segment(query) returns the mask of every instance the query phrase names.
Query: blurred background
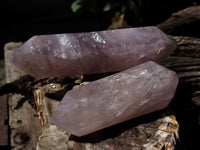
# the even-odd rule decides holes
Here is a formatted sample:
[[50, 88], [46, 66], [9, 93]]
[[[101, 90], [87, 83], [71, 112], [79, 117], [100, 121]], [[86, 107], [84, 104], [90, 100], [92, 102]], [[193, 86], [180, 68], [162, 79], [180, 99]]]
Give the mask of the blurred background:
[[[43, 34], [63, 33], [76, 32], [82, 32], [91, 31], [104, 30], [108, 29], [111, 24], [115, 23], [121, 14], [124, 14], [124, 19], [127, 24], [127, 27], [132, 27], [152, 25], [156, 25], [162, 22], [168, 18], [172, 13], [190, 6], [197, 5], [200, 3], [199, 0], [162, 0], [164, 1], [156, 0], [27, 0], [2, 0], [0, 3], [0, 49], [0, 58], [3, 59], [3, 47], [5, 43], [12, 41], [16, 42], [21, 41], [25, 41], [34, 35]], [[181, 35], [181, 34], [185, 35], [200, 36], [199, 32], [194, 32], [190, 29], [195, 29], [190, 27], [184, 29], [184, 31], [180, 30], [176, 34]]]

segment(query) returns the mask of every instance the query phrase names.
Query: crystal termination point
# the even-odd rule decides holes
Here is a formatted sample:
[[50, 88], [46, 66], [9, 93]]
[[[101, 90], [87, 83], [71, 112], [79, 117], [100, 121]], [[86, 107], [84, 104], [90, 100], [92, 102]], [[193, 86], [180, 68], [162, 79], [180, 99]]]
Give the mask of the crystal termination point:
[[52, 123], [66, 131], [73, 134], [77, 136], [82, 136], [107, 127], [145, 114], [155, 111], [159, 110], [167, 106], [173, 97], [178, 83], [178, 78], [176, 73], [164, 67], [153, 62], [147, 62], [119, 73], [109, 76], [87, 84], [76, 88], [66, 93], [60, 104], [56, 110], [53, 114], [51, 119]]

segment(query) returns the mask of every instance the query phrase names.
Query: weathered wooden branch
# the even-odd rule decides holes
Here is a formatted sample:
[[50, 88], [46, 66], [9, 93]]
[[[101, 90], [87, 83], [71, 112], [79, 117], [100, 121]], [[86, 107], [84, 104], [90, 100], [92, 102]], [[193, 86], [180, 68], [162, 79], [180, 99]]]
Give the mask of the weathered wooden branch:
[[198, 38], [189, 37], [183, 36], [168, 36], [171, 38], [176, 41], [177, 45], [177, 49], [174, 51], [173, 56], [189, 57], [196, 58], [200, 58], [200, 39]]
[[176, 31], [185, 25], [199, 20], [200, 18], [200, 6], [191, 6], [193, 7], [189, 7], [185, 9], [179, 11], [175, 13], [173, 13], [171, 17], [165, 21], [157, 25], [159, 28], [168, 34], [170, 34], [174, 31]]
[[[179, 96], [174, 100], [182, 101], [182, 104], [177, 103], [177, 105], [181, 106], [183, 103], [187, 102], [191, 104], [195, 104], [197, 107], [200, 106], [200, 58], [183, 57], [173, 56], [172, 56], [168, 58], [168, 60], [163, 64], [167, 67], [170, 68], [175, 71], [178, 75], [180, 80], [179, 87], [177, 92]], [[187, 105], [189, 106], [184, 106], [188, 108], [191, 106]], [[186, 97], [184, 96], [187, 95]]]

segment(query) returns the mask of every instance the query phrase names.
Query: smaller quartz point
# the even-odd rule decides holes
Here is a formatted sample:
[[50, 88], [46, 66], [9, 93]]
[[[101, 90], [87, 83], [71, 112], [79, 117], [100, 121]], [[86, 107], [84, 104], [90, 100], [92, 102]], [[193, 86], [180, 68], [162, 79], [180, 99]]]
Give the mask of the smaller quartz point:
[[176, 44], [173, 40], [169, 39], [167, 35], [155, 26], [144, 27], [124, 29], [101, 31], [96, 32], [78, 33], [43, 35], [33, 36], [18, 49], [14, 53], [11, 58], [11, 62], [17, 67], [23, 71], [35, 77], [41, 78], [52, 77], [58, 77], [76, 75], [121, 71], [145, 62], [150, 61], [154, 61], [159, 63], [169, 56], [173, 52], [176, 47]]
[[110, 126], [136, 117], [159, 110], [167, 106], [173, 97], [178, 83], [178, 78], [176, 73], [162, 66], [150, 61], [116, 74], [100, 79], [82, 86], [76, 88], [66, 93], [60, 104], [56, 109], [51, 118], [52, 123], [71, 134], [78, 136], [86, 135], [96, 131]]

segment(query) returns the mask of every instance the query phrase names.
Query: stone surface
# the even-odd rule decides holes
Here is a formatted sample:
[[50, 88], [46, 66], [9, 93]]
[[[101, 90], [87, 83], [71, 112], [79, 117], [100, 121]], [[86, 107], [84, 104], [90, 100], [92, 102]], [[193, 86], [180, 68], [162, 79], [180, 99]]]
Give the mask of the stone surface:
[[1, 60], [0, 58], [0, 85], [1, 87], [4, 83], [5, 85], [6, 80], [5, 82], [5, 71], [4, 67], [5, 69], [4, 64], [4, 60]]
[[8, 118], [7, 109], [7, 97], [5, 94], [4, 96], [0, 96], [0, 146], [4, 146], [8, 145], [8, 124], [6, 124]]
[[[26, 150], [35, 150], [36, 148], [36, 143], [38, 139], [38, 138], [41, 134], [40, 126], [37, 114], [37, 111], [31, 107], [27, 100], [23, 105], [24, 106], [18, 109], [14, 109], [22, 97], [22, 95], [18, 94], [9, 94], [8, 97], [9, 120], [10, 134], [10, 143], [9, 141], [12, 150], [17, 150], [21, 149]], [[8, 83], [20, 78], [21, 77], [25, 75], [24, 72], [22, 72], [16, 68], [12, 66], [9, 62], [9, 59], [12, 54], [18, 47], [22, 45], [22, 43], [20, 42], [8, 42], [4, 47], [5, 60], [5, 64], [6, 82]], [[18, 144], [16, 141], [16, 135], [23, 135], [26, 134], [29, 138], [28, 142], [24, 142], [23, 144]], [[22, 136], [17, 136], [17, 141], [19, 141], [21, 137]], [[22, 137], [22, 141], [27, 141], [25, 140]]]
[[150, 61], [160, 62], [172, 53], [176, 46], [175, 42], [168, 38], [168, 36], [156, 27], [152, 26], [153, 27], [146, 27], [123, 29], [104, 31], [83, 33], [67, 34], [43, 35], [35, 36], [30, 39], [25, 43], [17, 50], [15, 52], [10, 61], [17, 67], [27, 73], [36, 77], [42, 78], [46, 77], [61, 76], [69, 76], [79, 74], [87, 74], [119, 71], [135, 66], [144, 62]]
[[87, 84], [76, 88], [66, 93], [61, 103], [53, 114], [51, 119], [52, 123], [68, 132], [73, 134], [77, 136], [82, 136], [115, 124], [155, 111], [159, 110], [167, 106], [173, 97], [178, 83], [178, 78], [175, 72], [172, 71], [153, 62], [147, 62], [119, 73], [109, 76]]
[[[8, 144], [8, 126], [7, 121], [8, 117], [7, 110], [7, 97], [5, 94], [4, 96], [0, 96], [0, 146], [7, 146]], [[0, 88], [5, 82], [5, 76], [4, 61], [2, 60], [0, 60]]]

